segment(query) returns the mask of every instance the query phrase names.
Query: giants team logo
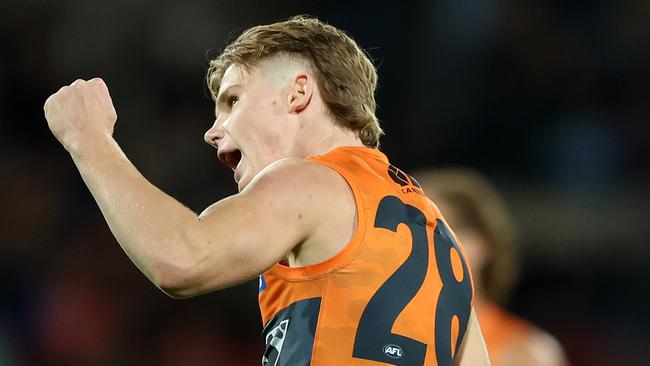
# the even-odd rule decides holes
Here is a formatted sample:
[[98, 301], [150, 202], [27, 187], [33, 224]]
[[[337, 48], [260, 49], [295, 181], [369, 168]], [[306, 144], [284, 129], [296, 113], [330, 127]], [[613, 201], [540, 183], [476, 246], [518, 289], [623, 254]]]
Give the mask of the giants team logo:
[[388, 169], [388, 174], [393, 181], [401, 186], [405, 186], [410, 185], [410, 181], [407, 175], [402, 171], [398, 168], [392, 165], [390, 165]]
[[266, 338], [266, 350], [262, 358], [262, 366], [276, 366], [279, 360], [283, 345], [286, 338], [287, 330], [288, 329], [289, 319], [287, 319], [280, 322], [279, 325], [272, 329], [268, 334]]
[[423, 193], [420, 185], [414, 177], [408, 175], [398, 168], [392, 165], [390, 165], [388, 169], [388, 174], [391, 179], [402, 187], [401, 189], [403, 193], [407, 194], [410, 193], [415, 193], [423, 195]]

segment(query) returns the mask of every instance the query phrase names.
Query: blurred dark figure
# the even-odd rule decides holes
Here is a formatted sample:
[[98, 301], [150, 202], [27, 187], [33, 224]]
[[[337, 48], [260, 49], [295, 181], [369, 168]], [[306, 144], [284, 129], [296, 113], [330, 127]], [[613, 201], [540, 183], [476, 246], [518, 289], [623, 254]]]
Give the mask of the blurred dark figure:
[[465, 248], [473, 270], [475, 290], [475, 306], [493, 366], [567, 366], [568, 362], [558, 341], [552, 336], [525, 320], [509, 312], [502, 308], [517, 278], [518, 271], [516, 249], [516, 228], [508, 211], [494, 188], [487, 179], [478, 173], [468, 169], [427, 170], [415, 174], [425, 192], [436, 203]]

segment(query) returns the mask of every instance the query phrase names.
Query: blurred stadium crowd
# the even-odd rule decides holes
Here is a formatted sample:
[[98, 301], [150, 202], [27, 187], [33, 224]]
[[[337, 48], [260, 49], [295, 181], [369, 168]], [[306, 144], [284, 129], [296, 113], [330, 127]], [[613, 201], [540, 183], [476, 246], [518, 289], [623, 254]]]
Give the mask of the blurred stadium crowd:
[[444, 0], [401, 2], [377, 1], [340, 2], [325, 1], [237, 2], [207, 1], [44, 1], [0, 2], [0, 198], [0, 365], [258, 365], [262, 347], [255, 283], [181, 302], [166, 297], [145, 279], [120, 250], [69, 158], [48, 132], [41, 110], [46, 96], [77, 78], [103, 77], [109, 86], [119, 116], [115, 137], [145, 177], [196, 211], [236, 190], [230, 172], [219, 165], [213, 150], [202, 142], [202, 133], [212, 124], [213, 106], [203, 82], [208, 59], [247, 26], [285, 19], [299, 13], [312, 14], [349, 32], [372, 56], [379, 68], [378, 113], [386, 133], [381, 148], [405, 171], [458, 164], [478, 169], [493, 180], [513, 212], [520, 230], [521, 276], [507, 307], [559, 338], [573, 365], [648, 365], [649, 355], [650, 229], [650, 8], [648, 0], [482, 0], [470, 2]]

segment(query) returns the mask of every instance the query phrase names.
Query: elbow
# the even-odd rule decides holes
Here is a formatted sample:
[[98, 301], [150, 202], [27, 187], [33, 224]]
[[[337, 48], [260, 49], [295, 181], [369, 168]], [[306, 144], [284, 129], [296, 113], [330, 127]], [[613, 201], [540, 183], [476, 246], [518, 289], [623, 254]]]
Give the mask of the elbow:
[[162, 291], [167, 295], [175, 299], [183, 299], [193, 297], [202, 293], [199, 281], [194, 273], [192, 266], [180, 266], [175, 264], [163, 263], [157, 265], [150, 277], [153, 283]]
[[228, 277], [227, 272], [223, 270], [223, 260], [218, 260], [219, 256], [209, 247], [205, 245], [206, 241], [196, 236], [196, 231], [182, 230], [180, 236], [171, 241], [175, 250], [171, 253], [157, 257], [152, 266], [150, 278], [159, 289], [172, 298], [179, 299], [189, 298], [225, 287], [223, 283]]
[[181, 286], [162, 284], [157, 284], [157, 287], [164, 293], [168, 296], [174, 299], [183, 299], [190, 298], [196, 296], [200, 294], [200, 292], [196, 291], [189, 287], [185, 286]]

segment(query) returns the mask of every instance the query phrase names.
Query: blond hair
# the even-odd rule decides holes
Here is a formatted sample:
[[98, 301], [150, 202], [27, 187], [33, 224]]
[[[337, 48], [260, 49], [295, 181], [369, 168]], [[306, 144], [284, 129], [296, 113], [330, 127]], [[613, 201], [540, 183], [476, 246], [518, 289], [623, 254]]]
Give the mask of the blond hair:
[[374, 95], [377, 84], [377, 75], [375, 67], [365, 52], [344, 32], [315, 18], [297, 16], [283, 22], [252, 27], [245, 31], [224, 49], [221, 55], [210, 62], [207, 78], [208, 87], [213, 99], [216, 99], [225, 70], [232, 64], [240, 65], [250, 69], [265, 59], [280, 54], [297, 55], [306, 60], [312, 67], [324, 102], [337, 124], [356, 132], [364, 145], [375, 148], [379, 146], [379, 139], [383, 132], [375, 115], [376, 105]]

